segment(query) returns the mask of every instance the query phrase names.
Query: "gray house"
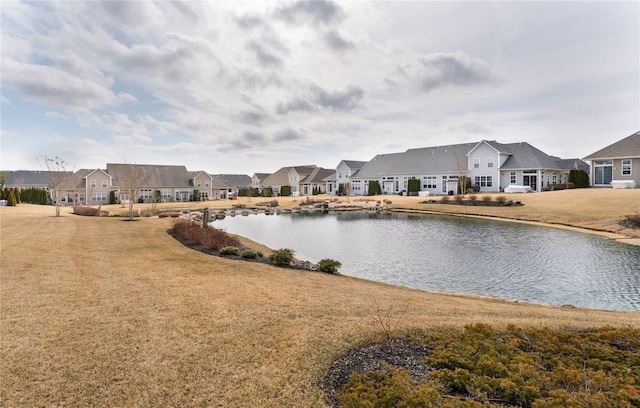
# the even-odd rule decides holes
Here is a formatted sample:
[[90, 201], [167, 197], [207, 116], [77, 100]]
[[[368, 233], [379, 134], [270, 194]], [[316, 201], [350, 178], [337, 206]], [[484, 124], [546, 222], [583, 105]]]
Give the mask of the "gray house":
[[585, 157], [584, 160], [591, 162], [591, 171], [590, 178], [592, 186], [599, 187], [635, 187], [640, 186], [640, 131], [627, 137]]
[[471, 181], [480, 191], [493, 192], [503, 191], [508, 185], [521, 185], [530, 186], [533, 191], [541, 191], [554, 185], [566, 183], [569, 171], [576, 167], [588, 169], [588, 165], [578, 159], [565, 160], [547, 154], [525, 142], [505, 144], [483, 140], [479, 142], [411, 149], [400, 153], [384, 154], [378, 155], [362, 166], [356, 175], [351, 177], [351, 191], [359, 195], [367, 194], [369, 180], [377, 180], [380, 184], [383, 194], [398, 194], [407, 190], [409, 179], [420, 179], [420, 190], [431, 195], [448, 193], [456, 190], [457, 182], [460, 177], [469, 177]]

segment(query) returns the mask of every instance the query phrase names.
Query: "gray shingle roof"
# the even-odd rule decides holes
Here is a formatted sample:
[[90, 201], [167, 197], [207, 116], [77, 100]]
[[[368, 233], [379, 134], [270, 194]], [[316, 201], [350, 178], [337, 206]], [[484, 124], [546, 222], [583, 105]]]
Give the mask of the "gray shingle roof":
[[144, 186], [152, 188], [189, 187], [191, 176], [185, 166], [159, 165], [117, 164], [108, 162], [106, 172], [113, 177], [114, 186], [122, 186], [124, 183], [124, 166], [137, 166], [143, 168], [145, 176]]
[[25, 188], [36, 187], [36, 188], [47, 187], [52, 183], [52, 173], [65, 173], [69, 176], [72, 176], [73, 172], [55, 172], [31, 170], [20, 170], [11, 172], [7, 177], [5, 181], [5, 186]]
[[299, 175], [301, 180], [305, 177], [309, 175], [316, 167], [315, 165], [307, 165], [305, 166], [295, 166], [283, 167], [274, 173], [265, 178], [262, 182], [263, 185], [268, 186], [273, 186], [290, 185], [289, 178], [288, 174], [293, 167]]
[[243, 188], [251, 186], [252, 182], [252, 178], [248, 175], [234, 174], [219, 174], [214, 176], [217, 177], [230, 187], [238, 187]]
[[623, 158], [631, 158], [640, 157], [640, 131], [627, 137], [585, 157], [584, 160], [608, 159]]
[[579, 168], [588, 168], [587, 164], [577, 159], [568, 160], [563, 160], [557, 157], [548, 155], [526, 142], [503, 144], [493, 141], [482, 141], [470, 143], [412, 149], [399, 153], [376, 155], [372, 160], [364, 164], [357, 174], [353, 175], [352, 178], [359, 179], [376, 179], [385, 175], [410, 175], [436, 173], [452, 173], [459, 172], [461, 165], [466, 167], [468, 153], [481, 143], [486, 143], [500, 153], [508, 155], [507, 159], [500, 169], [572, 169], [577, 160]]

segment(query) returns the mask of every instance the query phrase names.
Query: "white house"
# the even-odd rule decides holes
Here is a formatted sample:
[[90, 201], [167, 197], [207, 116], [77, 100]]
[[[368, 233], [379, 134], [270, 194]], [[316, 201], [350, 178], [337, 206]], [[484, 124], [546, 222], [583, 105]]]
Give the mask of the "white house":
[[362, 166], [356, 175], [351, 178], [351, 190], [358, 195], [367, 194], [369, 181], [374, 180], [379, 181], [383, 194], [398, 194], [408, 190], [408, 179], [420, 179], [420, 191], [428, 191], [431, 195], [456, 193], [457, 180], [461, 177], [469, 177], [479, 191], [498, 192], [511, 184], [530, 186], [533, 191], [540, 191], [566, 182], [569, 171], [576, 166], [588, 170], [588, 166], [579, 159], [564, 160], [547, 154], [525, 142], [505, 144], [483, 140], [479, 142], [411, 149], [404, 152], [378, 155]]

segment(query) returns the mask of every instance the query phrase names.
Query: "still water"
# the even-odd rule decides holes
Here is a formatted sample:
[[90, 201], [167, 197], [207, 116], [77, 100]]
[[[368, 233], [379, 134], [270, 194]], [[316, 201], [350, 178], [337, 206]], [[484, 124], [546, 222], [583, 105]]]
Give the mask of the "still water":
[[545, 227], [499, 221], [435, 215], [379, 214], [360, 212], [323, 214], [298, 214], [237, 216], [214, 221], [213, 226], [248, 238], [274, 248], [291, 248], [297, 258], [316, 262], [326, 257], [342, 262], [342, 274], [432, 291], [466, 293], [538, 303], [615, 310], [640, 310], [640, 247], [620, 243], [599, 236]]

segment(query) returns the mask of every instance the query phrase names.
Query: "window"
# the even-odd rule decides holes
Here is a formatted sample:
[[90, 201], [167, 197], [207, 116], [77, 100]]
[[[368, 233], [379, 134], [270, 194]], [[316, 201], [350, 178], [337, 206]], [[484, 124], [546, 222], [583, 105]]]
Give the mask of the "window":
[[209, 187], [209, 181], [205, 181], [205, 187]]
[[150, 189], [142, 189], [141, 188], [139, 197], [145, 199], [151, 199], [153, 196], [153, 191]]
[[197, 183], [197, 187], [201, 187], [201, 181], [198, 181]]
[[105, 192], [99, 192], [97, 193], [93, 193], [91, 194], [91, 198], [92, 202], [106, 202], [107, 200], [107, 193]]
[[622, 161], [622, 175], [631, 175], [632, 173], [632, 161], [629, 159], [625, 159], [623, 160]]
[[476, 176], [475, 179], [475, 184], [480, 186], [481, 187], [492, 187], [492, 176]]
[[489, 157], [487, 160], [487, 164], [488, 168], [490, 168], [494, 167], [494, 159], [493, 157]]
[[108, 184], [107, 186], [107, 180], [102, 180], [102, 186], [103, 188], [107, 188]]
[[480, 166], [480, 159], [478, 158], [474, 158], [473, 165], [474, 168], [479, 168]]
[[437, 176], [426, 176], [424, 177], [423, 178], [423, 188], [428, 189], [436, 189], [437, 187]]
[[91, 188], [95, 188], [96, 186], [96, 180], [91, 180], [90, 182], [90, 186]]
[[510, 172], [510, 184], [515, 184], [517, 183], [516, 172]]
[[171, 189], [163, 188], [164, 189], [160, 189], [161, 195], [163, 199], [171, 199], [172, 195], [172, 193]]

